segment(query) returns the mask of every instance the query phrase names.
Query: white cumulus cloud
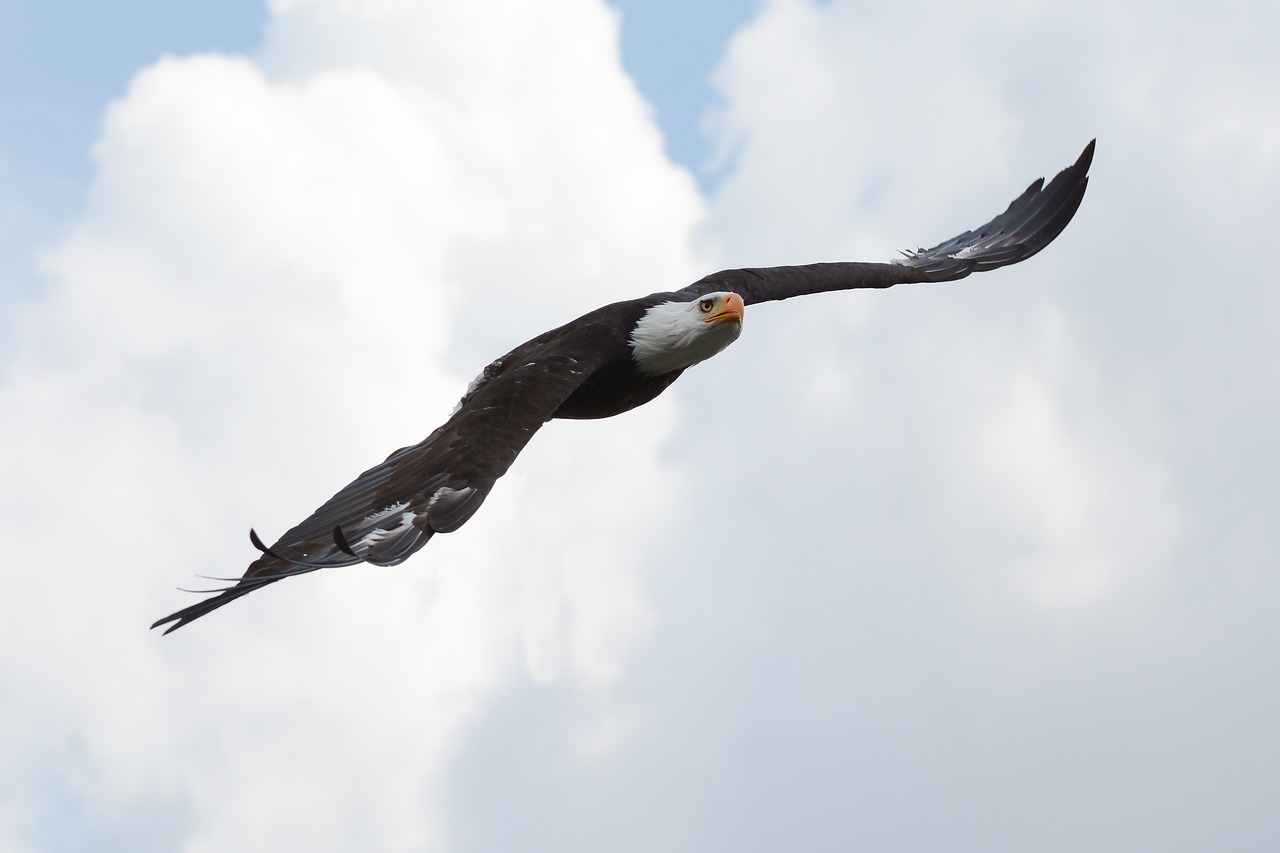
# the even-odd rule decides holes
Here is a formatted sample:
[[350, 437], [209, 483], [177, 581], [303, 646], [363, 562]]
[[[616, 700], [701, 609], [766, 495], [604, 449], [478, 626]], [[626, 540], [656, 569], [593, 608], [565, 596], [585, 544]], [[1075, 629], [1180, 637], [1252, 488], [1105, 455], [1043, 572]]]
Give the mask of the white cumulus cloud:
[[[646, 554], [621, 546], [675, 510], [674, 479], [655, 454], [671, 428], [670, 402], [600, 429], [540, 437], [463, 535], [439, 538], [414, 572], [361, 569], [298, 580], [163, 640], [145, 626], [190, 600], [171, 588], [239, 574], [253, 553], [244, 536], [252, 523], [270, 538], [395, 447], [417, 441], [444, 418], [474, 372], [517, 342], [604, 301], [695, 276], [688, 234], [704, 210], [689, 178], [666, 162], [647, 108], [619, 66], [615, 17], [597, 2], [426, 8], [423, 4], [279, 3], [261, 57], [201, 56], [163, 60], [139, 72], [125, 96], [107, 110], [94, 155], [98, 172], [81, 216], [42, 260], [48, 287], [24, 305], [0, 393], [5, 443], [3, 540], [16, 573], [0, 608], [8, 642], [0, 664], [22, 703], [6, 703], [1, 787], [19, 806], [6, 815], [2, 845], [20, 847], [59, 832], [136, 849], [424, 849], [448, 842], [437, 785], [468, 721], [513, 679], [563, 680], [583, 694], [582, 738], [602, 748], [619, 741], [630, 711], [610, 690], [651, 620], [641, 575]], [[80, 802], [73, 821], [55, 803]]]
[[[937, 3], [767, 2], [729, 44], [714, 79], [722, 100], [708, 122], [721, 167], [707, 196], [663, 158], [659, 129], [618, 62], [616, 16], [598, 2], [436, 4], [393, 0], [277, 0], [256, 55], [182, 57], [148, 66], [104, 117], [92, 191], [65, 238], [43, 254], [44, 289], [6, 308], [0, 387], [0, 540], [12, 569], [0, 610], [0, 845], [17, 849], [1080, 850], [1268, 849], [1276, 838], [1276, 552], [1277, 300], [1264, 257], [1278, 207], [1275, 11], [1263, 3]], [[719, 267], [887, 257], [985, 222], [1036, 176], [1066, 166], [1095, 134], [1099, 149], [1082, 211], [1057, 242], [1026, 264], [941, 286], [822, 296], [749, 308], [743, 339], [650, 406], [609, 422], [553, 424], [537, 437], [473, 520], [397, 569], [352, 568], [274, 585], [164, 639], [144, 626], [187, 600], [172, 585], [243, 570], [251, 523], [270, 539], [370, 464], [437, 425], [478, 368], [516, 343], [605, 302], [678, 286]]]

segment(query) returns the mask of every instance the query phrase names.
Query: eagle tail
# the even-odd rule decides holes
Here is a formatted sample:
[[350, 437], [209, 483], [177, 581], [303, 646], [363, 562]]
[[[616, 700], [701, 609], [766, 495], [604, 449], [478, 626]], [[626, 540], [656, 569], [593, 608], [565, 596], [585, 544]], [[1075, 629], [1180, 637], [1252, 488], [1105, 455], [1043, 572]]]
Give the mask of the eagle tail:
[[220, 594], [179, 610], [153, 623], [152, 629], [165, 625], [170, 625], [163, 633], [167, 634], [216, 609], [262, 587], [295, 573], [290, 572], [274, 576], [245, 579], [235, 586], [221, 591]]
[[341, 560], [326, 562], [301, 560], [285, 556], [263, 544], [255, 531], [250, 530], [250, 541], [262, 553], [261, 557], [252, 562], [242, 578], [205, 578], [211, 580], [228, 582], [235, 585], [224, 589], [204, 590], [186, 590], [199, 593], [218, 593], [213, 597], [181, 609], [153, 623], [152, 629], [172, 623], [163, 633], [167, 634], [200, 617], [251, 592], [282, 579], [324, 568], [336, 567], [360, 562], [360, 558], [354, 555], [340, 530], [335, 530], [335, 547], [346, 555]]

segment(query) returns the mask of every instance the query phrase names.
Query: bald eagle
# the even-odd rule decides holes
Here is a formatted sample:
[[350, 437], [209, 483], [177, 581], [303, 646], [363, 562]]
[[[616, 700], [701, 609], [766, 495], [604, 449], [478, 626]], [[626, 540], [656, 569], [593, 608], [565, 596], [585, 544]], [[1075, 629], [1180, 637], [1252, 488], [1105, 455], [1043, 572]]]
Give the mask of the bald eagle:
[[1038, 179], [992, 221], [931, 248], [912, 251], [888, 263], [843, 262], [719, 271], [685, 288], [607, 305], [536, 337], [489, 364], [471, 384], [448, 420], [420, 443], [397, 450], [382, 463], [366, 471], [268, 548], [251, 529], [249, 538], [260, 554], [231, 586], [208, 592], [217, 594], [156, 621], [153, 628], [169, 624], [166, 634], [241, 596], [282, 579], [321, 569], [368, 563], [387, 567], [403, 562], [436, 534], [454, 532], [469, 520], [536, 431], [552, 418], [594, 419], [615, 416], [653, 400], [690, 367], [717, 354], [740, 336], [746, 305], [829, 291], [948, 281], [1026, 260], [1049, 244], [1072, 219], [1085, 193], [1094, 147], [1092, 140], [1077, 160], [1047, 184]]

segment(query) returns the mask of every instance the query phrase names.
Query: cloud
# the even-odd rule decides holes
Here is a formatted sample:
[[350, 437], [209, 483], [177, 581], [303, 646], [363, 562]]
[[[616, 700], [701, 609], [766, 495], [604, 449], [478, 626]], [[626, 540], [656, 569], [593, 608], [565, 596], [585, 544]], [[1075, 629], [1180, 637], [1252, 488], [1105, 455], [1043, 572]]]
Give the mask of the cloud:
[[[689, 177], [662, 160], [659, 136], [617, 59], [616, 20], [598, 4], [569, 2], [526, 10], [494, 4], [481, 16], [404, 4], [315, 3], [279, 7], [261, 58], [202, 56], [163, 60], [141, 71], [104, 118], [91, 194], [67, 238], [44, 256], [48, 288], [25, 305], [1, 393], [6, 443], [25, 452], [5, 457], [2, 535], [16, 575], [0, 608], [8, 642], [0, 663], [21, 703], [6, 703], [3, 788], [25, 806], [5, 817], [4, 846], [114, 842], [123, 849], [424, 849], [448, 840], [437, 792], [467, 723], [513, 680], [559, 681], [583, 699], [583, 737], [599, 751], [622, 738], [627, 709], [610, 691], [652, 621], [641, 578], [644, 553], [624, 545], [677, 509], [673, 476], [656, 455], [673, 422], [670, 402], [598, 430], [540, 436], [464, 536], [443, 538], [414, 570], [338, 572], [218, 613], [215, 627], [161, 639], [145, 626], [184, 601], [170, 588], [238, 574], [252, 553], [243, 536], [251, 523], [270, 538], [393, 448], [416, 441], [445, 416], [475, 371], [515, 343], [610, 298], [648, 290], [650, 281], [693, 278], [688, 232], [704, 212]], [[413, 62], [409, 46], [455, 46], [448, 66]]]
[[[681, 432], [698, 436], [676, 458], [703, 473], [691, 481], [695, 501], [730, 519], [740, 535], [700, 551], [698, 586], [657, 582], [653, 600], [664, 626], [636, 688], [666, 749], [647, 770], [679, 766], [677, 791], [652, 807], [685, 821], [679, 834], [703, 848], [1037, 849], [1194, 847], [1233, 814], [1233, 841], [1275, 836], [1274, 823], [1252, 794], [1275, 778], [1241, 749], [1241, 739], [1276, 747], [1266, 719], [1277, 703], [1254, 679], [1274, 668], [1256, 640], [1276, 633], [1250, 602], [1276, 594], [1258, 508], [1275, 504], [1269, 473], [1243, 473], [1252, 459], [1271, 472], [1266, 426], [1277, 424], [1271, 374], [1244, 365], [1274, 362], [1273, 296], [1246, 259], [1275, 215], [1270, 103], [1242, 122], [1236, 96], [1210, 97], [1224, 79], [1232, 92], [1269, 92], [1276, 78], [1252, 35], [1216, 40], [1193, 37], [1205, 15], [1188, 9], [1162, 16], [1133, 3], [1115, 7], [902, 4], [889, 9], [780, 0], [737, 35], [716, 77], [725, 102], [713, 125], [731, 165], [699, 237], [739, 265], [890, 257], [894, 249], [933, 244], [998, 212], [1032, 177], [1064, 167], [1091, 136], [1100, 137], [1093, 181], [1077, 221], [1042, 255], [1018, 267], [942, 287], [824, 297], [755, 309], [742, 340], [705, 371], [681, 380]], [[663, 665], [689, 673], [677, 691], [661, 689]], [[1224, 735], [1210, 721], [1230, 717], [1249, 735]], [[1168, 803], [1194, 803], [1205, 812], [1170, 814]], [[1216, 748], [1238, 775], [1225, 780]]]
[[[724, 102], [711, 124], [727, 168], [709, 199], [662, 157], [659, 131], [617, 63], [615, 17], [588, 2], [507, 6], [278, 1], [259, 56], [170, 59], [143, 71], [105, 118], [94, 189], [69, 237], [44, 257], [49, 288], [15, 317], [0, 393], [6, 454], [0, 461], [0, 536], [18, 571], [0, 605], [5, 701], [0, 702], [4, 843], [17, 847], [412, 849], [1189, 849], [1264, 846], [1275, 837], [1274, 534], [1276, 400], [1275, 292], [1258, 259], [1276, 217], [1275, 62], [1265, 43], [1270, 7], [1219, 10], [1116, 4], [766, 4], [734, 40], [715, 77]], [[984, 222], [1034, 177], [1066, 165], [1092, 135], [1100, 139], [1089, 197], [1061, 240], [1027, 264], [946, 286], [824, 296], [750, 308], [744, 338], [651, 406], [611, 422], [554, 424], [537, 438], [474, 520], [396, 570], [357, 569], [276, 585], [162, 641], [142, 628], [176, 603], [168, 585], [243, 567], [246, 526], [278, 532], [364, 467], [438, 423], [478, 367], [513, 344], [604, 302], [688, 282], [715, 267], [886, 257]]]
[[[872, 434], [873, 460], [840, 455], [833, 465], [904, 483], [903, 515], [1009, 568], [1002, 579], [983, 576], [984, 585], [1012, 583], [1041, 604], [1087, 606], [1129, 572], [1149, 570], [1165, 561], [1176, 541], [1176, 508], [1166, 461], [1132, 429], [1136, 412], [1081, 340], [1097, 317], [1084, 315], [1064, 292], [1069, 264], [1036, 259], [1024, 267], [942, 289], [799, 302], [767, 348], [805, 353], [797, 360], [768, 356], [774, 388], [797, 376], [783, 410], [804, 413], [789, 424], [770, 424], [828, 456], [861, 428]], [[737, 36], [716, 76], [727, 100], [718, 125], [738, 164], [717, 195], [705, 235], [728, 252], [778, 263], [795, 262], [773, 247], [815, 244], [812, 259], [828, 259], [840, 245], [845, 257], [889, 259], [894, 249], [929, 245], [992, 216], [1031, 176], [1065, 166], [1090, 135], [1041, 131], [1038, 121], [1067, 90], [1069, 79], [1052, 75], [1041, 106], [1022, 105], [1005, 77], [986, 78], [991, 59], [974, 48], [1033, 27], [1056, 10], [994, 19], [946, 8], [917, 21], [908, 39], [885, 38], [912, 13], [870, 16], [850, 6], [779, 2]], [[1018, 138], [1033, 140], [1044, 160], [1018, 175], [1003, 156]], [[1075, 226], [1043, 257], [1065, 261], [1080, 239]], [[1095, 189], [1086, 200], [1082, 220], [1107, 201]], [[798, 57], [782, 69], [766, 61], [771, 54]], [[1123, 528], [1109, 523], [1121, 507], [1131, 508]], [[1099, 162], [1105, 170], [1109, 140], [1102, 139]], [[938, 129], [953, 128], [939, 147]], [[1018, 293], [1003, 284], [1018, 276]], [[1067, 124], [1084, 120], [1068, 112]]]

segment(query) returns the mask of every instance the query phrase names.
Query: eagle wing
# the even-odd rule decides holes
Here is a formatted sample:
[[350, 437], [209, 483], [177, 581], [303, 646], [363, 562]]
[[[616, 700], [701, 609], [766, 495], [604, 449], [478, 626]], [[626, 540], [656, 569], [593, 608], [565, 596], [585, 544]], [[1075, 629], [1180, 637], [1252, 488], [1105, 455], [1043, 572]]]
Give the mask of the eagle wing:
[[736, 291], [747, 304], [783, 299], [820, 292], [864, 288], [886, 288], [897, 284], [952, 281], [978, 272], [1013, 264], [1031, 257], [1051, 242], [1068, 224], [1081, 204], [1088, 182], [1088, 173], [1097, 140], [1089, 142], [1077, 161], [1045, 185], [1043, 178], [1036, 180], [997, 217], [975, 230], [967, 231], [933, 247], [904, 253], [904, 257], [889, 263], [841, 262], [779, 267], [726, 270], [712, 274], [678, 293], [679, 298], [692, 299], [711, 292]]
[[495, 483], [508, 469], [535, 432], [595, 370], [607, 352], [589, 326], [568, 337], [538, 338], [489, 365], [468, 391], [450, 418], [419, 444], [396, 450], [382, 463], [364, 472], [267, 549], [251, 530], [251, 540], [262, 553], [233, 584], [216, 595], [157, 620], [153, 628], [172, 623], [165, 634], [237, 598], [283, 578], [325, 568], [348, 566], [363, 562], [384, 565], [397, 565], [423, 546], [435, 533], [455, 531], [475, 513]]

